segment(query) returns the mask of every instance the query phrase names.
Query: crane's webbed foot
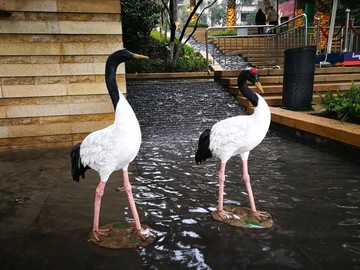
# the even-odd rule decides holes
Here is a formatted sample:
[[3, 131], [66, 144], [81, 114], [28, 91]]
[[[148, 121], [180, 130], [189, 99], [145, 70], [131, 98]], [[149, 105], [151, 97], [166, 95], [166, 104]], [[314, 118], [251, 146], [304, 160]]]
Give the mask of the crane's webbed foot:
[[270, 214], [266, 213], [268, 212], [258, 211], [254, 211], [253, 210], [252, 215], [257, 218], [260, 222], [271, 218]]
[[107, 232], [110, 230], [108, 229], [96, 229], [98, 230], [93, 230], [92, 235], [93, 233], [93, 235], [96, 240], [96, 241], [100, 242], [100, 237], [103, 236], [109, 236], [109, 234]]
[[143, 241], [147, 240], [149, 238], [155, 238], [155, 234], [153, 233], [151, 229], [147, 228], [145, 229], [141, 228], [140, 230], [135, 229], [135, 234], [139, 236]]
[[222, 210], [220, 211], [218, 210], [217, 212], [221, 219], [225, 220], [223, 221], [235, 219], [240, 219], [240, 217], [232, 212]]

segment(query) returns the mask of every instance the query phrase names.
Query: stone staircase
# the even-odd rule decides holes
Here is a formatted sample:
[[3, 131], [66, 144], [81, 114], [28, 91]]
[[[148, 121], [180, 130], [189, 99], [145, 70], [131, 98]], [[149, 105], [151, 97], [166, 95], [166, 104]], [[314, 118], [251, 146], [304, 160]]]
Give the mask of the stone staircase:
[[[194, 33], [193, 36], [194, 40], [197, 42], [205, 43], [205, 33], [207, 28], [203, 27], [198, 27]], [[185, 32], [186, 35], [190, 35], [192, 32], [194, 28], [192, 27], [188, 27]]]
[[[324, 94], [329, 90], [334, 92], [339, 91], [345, 91], [349, 89], [354, 81], [355, 84], [360, 84], [360, 67], [333, 67], [329, 68], [315, 68], [315, 74], [313, 92], [313, 101], [319, 101], [320, 97], [319, 94]], [[261, 83], [265, 92], [263, 95], [269, 106], [282, 106], [283, 76], [283, 70], [279, 69], [262, 69], [264, 70], [259, 70]], [[237, 85], [237, 77], [240, 71], [229, 71], [224, 70], [220, 71], [215, 71], [214, 74], [216, 80], [220, 81], [223, 86], [227, 87], [229, 93], [235, 96], [241, 105], [250, 108], [251, 103], [243, 96], [239, 92]], [[250, 88], [255, 89], [255, 86], [249, 85]]]
[[[218, 49], [222, 54], [227, 55], [235, 55], [240, 56], [243, 60], [247, 62], [253, 66], [263, 67], [275, 65], [279, 65], [283, 64], [284, 60], [284, 49], [278, 48], [277, 44], [275, 43], [275, 39], [268, 36], [258, 35], [250, 35], [248, 36], [233, 36], [235, 37], [213, 39], [212, 42]], [[286, 42], [291, 44], [291, 48], [301, 47], [303, 46], [303, 42], [301, 38], [288, 40], [280, 38], [280, 42], [279, 46], [282, 47]], [[333, 46], [334, 50], [339, 51], [341, 46], [341, 41], [334, 41]]]

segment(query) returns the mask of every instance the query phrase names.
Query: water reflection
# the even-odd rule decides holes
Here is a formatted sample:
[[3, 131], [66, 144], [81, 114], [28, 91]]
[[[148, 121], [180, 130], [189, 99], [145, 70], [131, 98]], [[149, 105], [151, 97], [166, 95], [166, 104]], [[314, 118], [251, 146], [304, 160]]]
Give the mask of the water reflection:
[[[149, 225], [158, 232], [158, 240], [152, 245], [138, 249], [145, 269], [359, 269], [360, 261], [360, 193], [358, 188], [360, 179], [360, 165], [351, 162], [269, 132], [263, 143], [250, 153], [249, 168], [256, 204], [259, 209], [271, 213], [275, 221], [276, 227], [266, 230], [242, 230], [214, 221], [209, 214], [217, 205], [218, 185], [217, 187], [218, 160], [212, 160], [202, 165], [196, 165], [194, 158], [199, 133], [214, 122], [225, 117], [229, 114], [242, 113], [238, 106], [233, 106], [234, 102], [224, 98], [221, 89], [209, 100], [194, 102], [193, 94], [194, 88], [198, 91], [203, 91], [192, 84], [190, 88], [170, 86], [171, 90], [164, 94], [160, 82], [149, 95], [157, 95], [157, 98], [146, 97], [145, 104], [134, 102], [140, 87], [136, 85], [128, 88], [129, 98], [139, 115], [144, 135], [144, 140], [139, 154], [136, 160], [137, 171], [133, 183], [137, 204]], [[241, 178], [241, 158], [233, 158], [228, 163], [227, 180], [225, 184], [225, 204], [248, 206], [248, 198], [244, 184]], [[212, 101], [212, 113], [206, 110], [207, 106], [200, 104]], [[209, 84], [200, 95], [215, 87]], [[223, 107], [219, 100], [232, 105]], [[219, 104], [212, 100], [217, 98]], [[179, 123], [186, 120], [185, 125]]]

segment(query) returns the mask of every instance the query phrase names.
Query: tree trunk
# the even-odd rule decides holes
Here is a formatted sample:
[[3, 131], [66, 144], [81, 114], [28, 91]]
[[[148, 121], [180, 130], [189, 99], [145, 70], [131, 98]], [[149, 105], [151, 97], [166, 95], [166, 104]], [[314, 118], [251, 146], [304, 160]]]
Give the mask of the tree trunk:
[[[196, 0], [190, 0], [190, 14], [194, 9], [196, 4]], [[190, 23], [195, 24], [197, 19], [196, 13], [194, 13], [194, 14], [191, 18], [191, 19]]]
[[170, 15], [169, 13], [170, 29], [170, 39], [169, 44], [170, 56], [170, 60], [173, 61], [174, 59], [175, 52], [173, 51], [176, 49], [174, 45], [175, 40], [176, 36], [176, 31], [177, 25], [176, 27], [177, 13], [177, 0], [170, 0], [169, 3], [169, 7]]
[[236, 24], [236, 9], [235, 11], [236, 5], [236, 0], [228, 0], [227, 3], [226, 20], [226, 26], [235, 26]]

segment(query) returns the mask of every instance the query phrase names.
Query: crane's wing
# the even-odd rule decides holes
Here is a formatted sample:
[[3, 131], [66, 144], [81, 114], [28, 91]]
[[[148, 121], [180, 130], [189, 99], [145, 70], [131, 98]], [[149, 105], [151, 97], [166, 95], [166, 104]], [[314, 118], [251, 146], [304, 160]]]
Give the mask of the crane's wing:
[[80, 153], [82, 162], [84, 166], [88, 166], [94, 169], [97, 169], [94, 167], [101, 167], [108, 163], [110, 158], [110, 153], [112, 153], [115, 140], [115, 136], [113, 132], [111, 132], [111, 126], [104, 129], [96, 131], [88, 135], [83, 141], [81, 145], [81, 149]]
[[211, 142], [210, 149], [217, 155], [225, 155], [225, 152], [227, 157], [231, 156], [235, 153], [243, 151], [249, 151], [248, 146], [250, 143], [252, 135], [248, 131], [252, 131], [251, 122], [249, 116], [243, 115], [245, 116], [239, 116], [228, 118], [218, 122], [212, 127], [211, 132]]

